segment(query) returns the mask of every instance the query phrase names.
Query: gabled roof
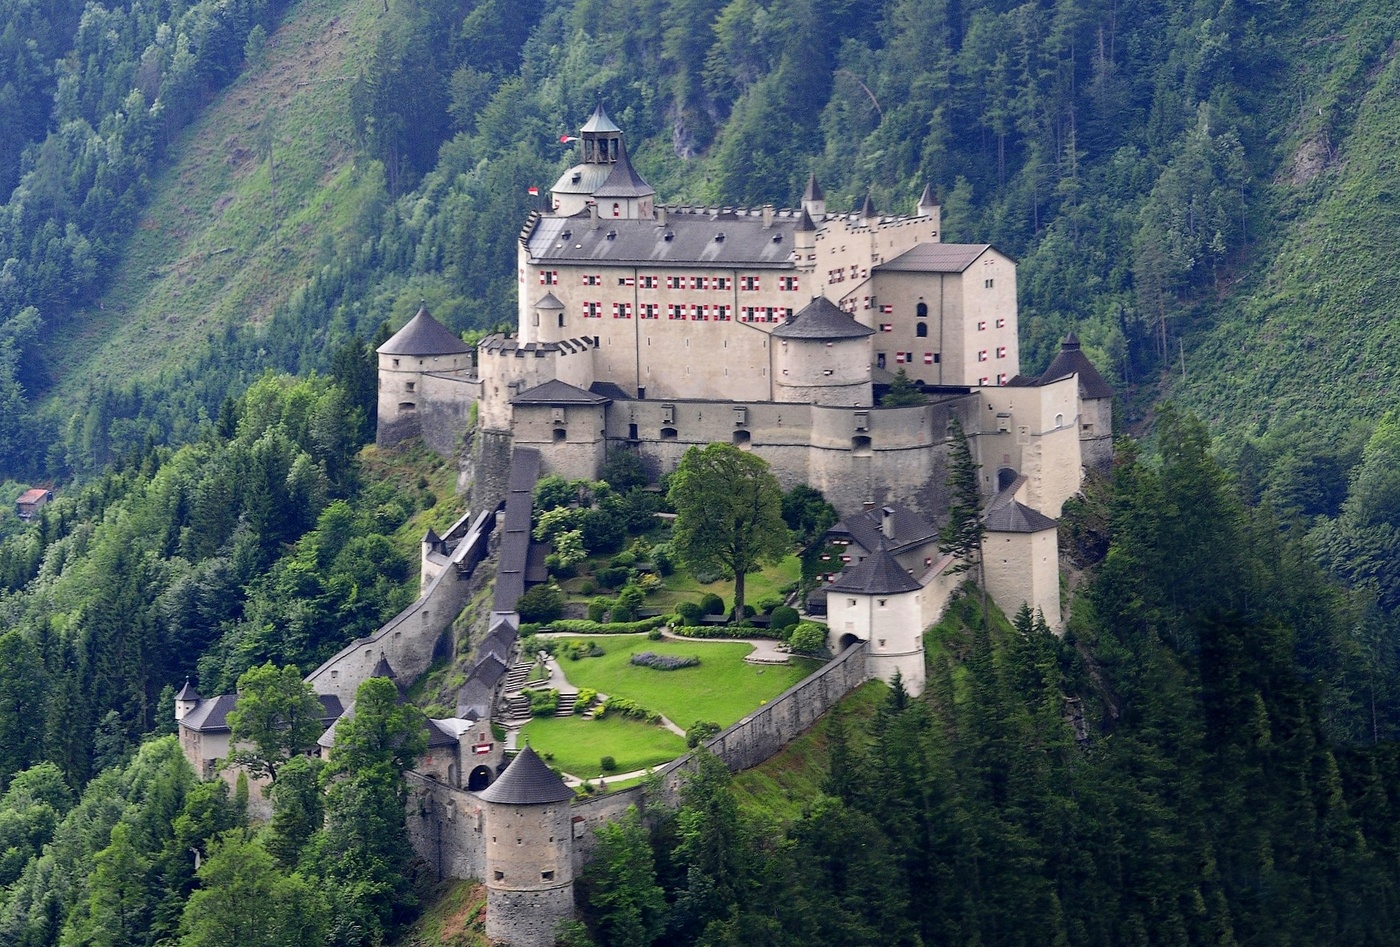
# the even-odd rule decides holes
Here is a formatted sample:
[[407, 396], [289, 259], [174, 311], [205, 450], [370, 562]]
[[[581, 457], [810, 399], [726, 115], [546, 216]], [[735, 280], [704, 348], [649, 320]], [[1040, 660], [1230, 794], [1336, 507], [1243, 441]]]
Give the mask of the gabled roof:
[[511, 403], [517, 405], [535, 404], [554, 405], [601, 405], [610, 403], [610, 399], [590, 392], [556, 379], [552, 379], [524, 391], [511, 398]]
[[471, 348], [456, 335], [431, 316], [424, 305], [405, 326], [392, 336], [375, 351], [382, 354], [420, 356], [455, 354], [470, 352]]
[[1081, 397], [1092, 399], [1112, 398], [1114, 393], [1112, 388], [1103, 378], [1082, 351], [1076, 335], [1071, 331], [1062, 342], [1061, 349], [1039, 380], [1042, 384], [1063, 378], [1071, 374], [1078, 374], [1078, 383]]
[[602, 133], [620, 132], [621, 130], [608, 116], [601, 102], [600, 102], [588, 120], [581, 128], [581, 132]]
[[189, 730], [200, 732], [226, 732], [230, 730], [226, 715], [237, 706], [237, 696], [232, 693], [201, 700], [197, 706], [188, 712], [179, 724]]
[[508, 805], [541, 805], [564, 802], [573, 799], [575, 794], [564, 782], [562, 778], [551, 770], [532, 748], [527, 744], [495, 782], [477, 794], [483, 801]]
[[772, 335], [777, 338], [807, 340], [834, 340], [866, 337], [874, 334], [874, 330], [857, 322], [850, 314], [846, 313], [825, 297], [818, 297], [787, 321], [773, 330]]
[[473, 680], [481, 683], [490, 688], [494, 688], [497, 682], [505, 675], [507, 668], [506, 664], [498, 657], [488, 654], [479, 661], [469, 676], [469, 681]]
[[478, 680], [469, 680], [458, 690], [456, 712], [459, 718], [474, 720], [483, 720], [490, 716], [493, 693], [493, 688]]
[[427, 749], [432, 749], [441, 747], [456, 746], [459, 741], [456, 735], [447, 731], [436, 721], [431, 718], [427, 718], [426, 723], [428, 731]]
[[[801, 211], [777, 211], [766, 226], [761, 210], [720, 208], [666, 209], [665, 219], [601, 218], [594, 222], [586, 211], [571, 217], [542, 216], [528, 226], [523, 238], [530, 260], [534, 264], [683, 265], [728, 267], [739, 266], [792, 269], [793, 235]], [[568, 193], [582, 192], [585, 184], [569, 185]], [[587, 167], [609, 169], [609, 165], [582, 166]], [[587, 186], [586, 193], [593, 193], [595, 186]]]
[[589, 391], [613, 401], [629, 401], [634, 399], [628, 392], [613, 382], [601, 381], [595, 381], [589, 387]]
[[918, 590], [923, 586], [901, 566], [881, 540], [867, 557], [858, 563], [849, 565], [826, 587], [829, 592], [837, 592], [876, 595], [893, 595]]
[[635, 170], [631, 164], [624, 143], [619, 139], [617, 156], [610, 173], [603, 183], [593, 194], [598, 198], [629, 198], [653, 196], [656, 192]]
[[990, 244], [964, 244], [926, 243], [916, 245], [893, 259], [878, 265], [875, 269], [883, 271], [936, 272], [951, 273], [962, 273], [987, 250], [993, 249]]
[[[872, 551], [883, 542], [890, 549], [897, 551], [936, 540], [938, 533], [936, 528], [910, 509], [898, 503], [891, 503], [884, 506], [861, 512], [839, 521], [829, 530], [829, 534], [848, 535], [865, 550]], [[887, 536], [883, 534], [884, 509], [890, 509], [894, 535]]]
[[33, 504], [47, 499], [50, 495], [50, 491], [43, 488], [31, 488], [23, 493], [18, 497], [16, 502], [20, 504]]

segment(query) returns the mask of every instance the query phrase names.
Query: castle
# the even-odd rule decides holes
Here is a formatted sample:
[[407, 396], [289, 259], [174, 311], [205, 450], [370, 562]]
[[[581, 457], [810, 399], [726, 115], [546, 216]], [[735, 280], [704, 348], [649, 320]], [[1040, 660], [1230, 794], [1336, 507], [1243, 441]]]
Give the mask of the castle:
[[[450, 457], [469, 445], [475, 508], [442, 537], [430, 532], [422, 547], [422, 597], [373, 636], [352, 643], [307, 677], [326, 708], [325, 750], [359, 683], [372, 675], [415, 679], [451, 648], [450, 625], [468, 603], [469, 580], [494, 543], [497, 570], [491, 612], [452, 718], [430, 721], [430, 749], [411, 774], [410, 837], [440, 875], [486, 879], [488, 937], [519, 946], [552, 943], [554, 927], [572, 911], [572, 877], [589, 856], [593, 828], [645, 799], [642, 787], [580, 802], [529, 748], [508, 760], [489, 727], [518, 651], [516, 602], [528, 583], [546, 578], [530, 553], [531, 489], [541, 474], [595, 479], [610, 453], [632, 450], [657, 474], [673, 469], [687, 448], [720, 441], [763, 456], [786, 489], [803, 482], [821, 490], [842, 517], [825, 538], [830, 562], [808, 610], [825, 611], [833, 662], [707, 743], [734, 770], [753, 765], [775, 752], [863, 679], [901, 677], [912, 694], [925, 686], [923, 630], [937, 620], [963, 576], [938, 548], [938, 526], [948, 511], [948, 467], [960, 426], [981, 469], [983, 584], [1008, 615], [1028, 603], [1056, 630], [1062, 625], [1055, 517], [1081, 484], [1084, 470], [1111, 462], [1111, 389], [1069, 335], [1048, 370], [1033, 378], [1019, 374], [1015, 261], [988, 244], [942, 244], [939, 208], [927, 187], [909, 216], [880, 214], [868, 198], [856, 212], [832, 213], [814, 176], [796, 209], [665, 206], [631, 165], [622, 132], [599, 107], [580, 131], [581, 162], [564, 173], [519, 234], [517, 331], [488, 337], [474, 350], [423, 309], [378, 349], [380, 445], [416, 437]], [[176, 700], [182, 747], [206, 779], [229, 750], [226, 715], [235, 697], [201, 698], [188, 686]], [[923, 404], [883, 406], [898, 371], [920, 389]], [[675, 793], [683, 760], [662, 768], [663, 793]]]

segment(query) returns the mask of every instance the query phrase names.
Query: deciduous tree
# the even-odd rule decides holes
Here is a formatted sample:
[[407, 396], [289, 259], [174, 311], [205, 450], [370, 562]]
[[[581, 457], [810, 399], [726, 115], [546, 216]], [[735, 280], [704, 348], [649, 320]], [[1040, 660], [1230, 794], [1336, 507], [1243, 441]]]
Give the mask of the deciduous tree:
[[322, 732], [321, 717], [323, 709], [310, 686], [303, 681], [299, 670], [293, 665], [279, 668], [269, 662], [246, 671], [238, 680], [238, 705], [228, 716], [233, 742], [250, 744], [252, 748], [236, 750], [229, 759], [246, 767], [250, 773], [276, 778], [278, 767], [286, 760], [313, 746]]

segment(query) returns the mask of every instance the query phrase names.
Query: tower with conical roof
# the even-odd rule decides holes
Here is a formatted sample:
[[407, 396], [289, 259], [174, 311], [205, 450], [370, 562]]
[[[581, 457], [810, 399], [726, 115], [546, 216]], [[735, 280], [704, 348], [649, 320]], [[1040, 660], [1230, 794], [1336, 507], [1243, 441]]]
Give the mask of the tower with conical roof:
[[818, 296], [785, 323], [774, 329], [775, 401], [847, 406], [872, 404], [871, 339], [875, 331], [860, 323], [825, 297]]
[[560, 923], [574, 916], [571, 801], [575, 795], [527, 744], [495, 782], [477, 795], [484, 804], [487, 897], [486, 936], [491, 942], [521, 947], [552, 947]]
[[[922, 636], [924, 585], [899, 563], [889, 550], [885, 538], [881, 538], [873, 552], [860, 562], [847, 567], [826, 587], [830, 643], [833, 651], [843, 650], [856, 641], [867, 641], [867, 672], [870, 677], [888, 681], [898, 672], [906, 690], [913, 695], [921, 694], [926, 683], [925, 658]], [[883, 523], [894, 522], [894, 516], [884, 516]]]
[[620, 128], [609, 118], [601, 103], [580, 130], [582, 162], [572, 167], [559, 178], [551, 190], [551, 206], [556, 216], [572, 216], [587, 210], [590, 205], [596, 206], [598, 218], [614, 219], [651, 219], [656, 191], [632, 168]]
[[[463, 372], [471, 368], [471, 348], [430, 314], [424, 304], [407, 324], [378, 348], [378, 414], [377, 443], [382, 446], [390, 445], [420, 434], [428, 435], [421, 421], [421, 409], [430, 403], [438, 412], [451, 405], [455, 396], [462, 410], [452, 414], [461, 414], [464, 420], [470, 393], [456, 391], [454, 386], [427, 400], [425, 388], [435, 374]], [[450, 453], [458, 433], [453, 430], [446, 447]]]

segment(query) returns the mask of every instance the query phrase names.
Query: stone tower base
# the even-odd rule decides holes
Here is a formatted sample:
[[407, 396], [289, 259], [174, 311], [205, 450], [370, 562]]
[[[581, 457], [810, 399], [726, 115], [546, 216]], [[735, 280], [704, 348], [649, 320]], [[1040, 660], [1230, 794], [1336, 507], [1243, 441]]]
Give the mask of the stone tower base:
[[554, 888], [524, 891], [500, 890], [487, 886], [486, 935], [491, 942], [514, 947], [553, 947], [559, 924], [572, 918], [574, 913], [573, 886], [571, 882]]

